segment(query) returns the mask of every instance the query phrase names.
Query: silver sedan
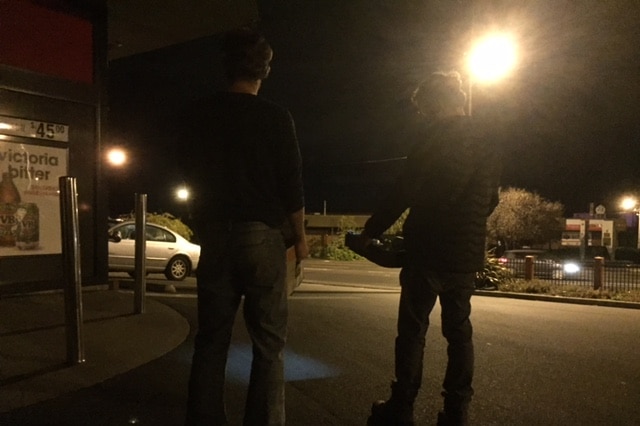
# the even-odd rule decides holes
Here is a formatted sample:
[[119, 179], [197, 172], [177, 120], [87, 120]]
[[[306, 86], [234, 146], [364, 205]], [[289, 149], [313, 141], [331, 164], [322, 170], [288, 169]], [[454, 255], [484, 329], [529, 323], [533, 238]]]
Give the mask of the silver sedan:
[[[179, 281], [184, 279], [197, 269], [200, 255], [200, 246], [192, 243], [170, 229], [154, 224], [147, 223], [146, 228], [146, 273], [164, 273], [167, 279]], [[108, 255], [109, 270], [115, 272], [127, 272], [132, 276], [135, 270], [135, 222], [124, 222], [110, 228], [109, 232]]]

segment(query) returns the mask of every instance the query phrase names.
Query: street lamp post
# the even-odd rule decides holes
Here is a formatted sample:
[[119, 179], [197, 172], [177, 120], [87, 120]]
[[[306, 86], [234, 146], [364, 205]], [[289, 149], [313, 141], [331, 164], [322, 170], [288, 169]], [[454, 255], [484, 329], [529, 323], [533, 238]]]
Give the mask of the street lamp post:
[[176, 199], [179, 203], [184, 204], [186, 211], [187, 219], [190, 220], [191, 218], [190, 203], [191, 193], [189, 189], [184, 184], [176, 189], [175, 194]]
[[112, 213], [111, 208], [111, 200], [113, 196], [112, 191], [115, 181], [122, 179], [121, 175], [126, 169], [126, 165], [128, 161], [128, 154], [124, 149], [116, 146], [113, 146], [104, 152], [104, 160], [107, 167], [103, 168], [104, 172], [104, 196], [106, 200], [109, 215]]
[[637, 244], [636, 246], [639, 251], [640, 249], [640, 206], [637, 199], [631, 197], [627, 197], [622, 200], [621, 205], [622, 209], [626, 211], [630, 211], [635, 213], [637, 217], [637, 224], [638, 228], [637, 233]]

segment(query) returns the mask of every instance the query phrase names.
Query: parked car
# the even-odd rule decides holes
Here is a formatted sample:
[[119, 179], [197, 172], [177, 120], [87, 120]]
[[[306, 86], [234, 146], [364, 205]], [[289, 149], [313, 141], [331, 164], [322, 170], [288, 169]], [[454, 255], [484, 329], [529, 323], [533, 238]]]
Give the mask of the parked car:
[[499, 259], [500, 263], [516, 277], [525, 277], [525, 262], [527, 256], [533, 256], [533, 277], [545, 279], [567, 279], [578, 276], [580, 272], [580, 265], [575, 262], [562, 262], [551, 253], [545, 250], [531, 249], [516, 249], [512, 250], [506, 250]]
[[[200, 255], [200, 246], [192, 243], [170, 229], [154, 224], [146, 223], [146, 273], [164, 273], [167, 279], [179, 281], [184, 279], [197, 269]], [[127, 221], [109, 228], [108, 257], [109, 270], [116, 272], [127, 272], [132, 275], [135, 269], [135, 221]]]

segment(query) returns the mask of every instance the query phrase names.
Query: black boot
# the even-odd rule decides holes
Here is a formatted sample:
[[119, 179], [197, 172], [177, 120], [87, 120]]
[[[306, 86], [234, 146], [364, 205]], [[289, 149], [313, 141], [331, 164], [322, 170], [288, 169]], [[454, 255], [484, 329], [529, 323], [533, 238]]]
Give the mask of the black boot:
[[417, 389], [407, 389], [402, 387], [395, 382], [392, 382], [392, 394], [390, 399], [386, 401], [377, 401], [373, 403], [371, 410], [371, 414], [366, 425], [371, 426], [414, 426], [413, 411], [413, 406], [417, 393]]
[[468, 416], [469, 400], [459, 398], [449, 395], [445, 392], [443, 392], [444, 400], [444, 410], [438, 413], [438, 419], [437, 426], [468, 426], [469, 424]]
[[466, 412], [457, 412], [453, 413], [442, 411], [438, 413], [437, 426], [469, 426], [468, 416]]

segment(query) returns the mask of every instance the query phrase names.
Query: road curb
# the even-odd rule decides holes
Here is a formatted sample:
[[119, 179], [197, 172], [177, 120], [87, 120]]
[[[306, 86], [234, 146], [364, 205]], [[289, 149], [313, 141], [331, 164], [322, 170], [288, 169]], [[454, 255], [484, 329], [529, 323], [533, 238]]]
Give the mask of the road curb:
[[482, 296], [502, 298], [508, 298], [528, 300], [533, 300], [550, 302], [600, 306], [633, 309], [640, 309], [640, 303], [632, 302], [618, 301], [606, 299], [601, 299], [579, 298], [538, 294], [522, 293], [505, 292], [489, 290], [476, 290], [474, 295], [478, 296]]

